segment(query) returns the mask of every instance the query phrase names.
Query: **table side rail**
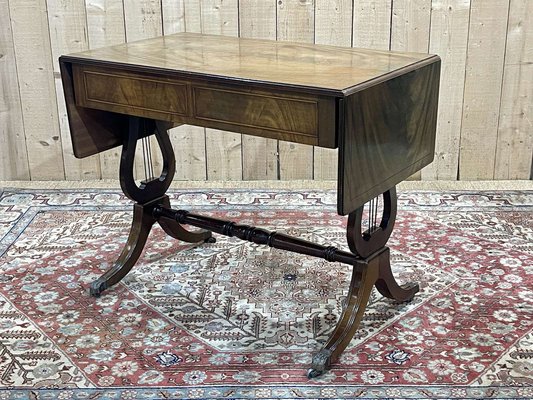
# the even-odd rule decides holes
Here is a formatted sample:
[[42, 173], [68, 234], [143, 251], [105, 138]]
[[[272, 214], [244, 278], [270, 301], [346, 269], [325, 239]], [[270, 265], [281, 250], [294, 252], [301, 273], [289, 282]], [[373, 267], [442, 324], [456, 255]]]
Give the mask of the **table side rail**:
[[208, 81], [180, 79], [151, 72], [144, 74], [99, 67], [94, 65], [72, 64], [76, 104], [81, 107], [185, 124], [189, 124], [294, 142], [332, 148], [336, 147], [335, 118], [335, 98], [288, 91], [287, 92], [264, 90], [255, 87], [214, 84]]

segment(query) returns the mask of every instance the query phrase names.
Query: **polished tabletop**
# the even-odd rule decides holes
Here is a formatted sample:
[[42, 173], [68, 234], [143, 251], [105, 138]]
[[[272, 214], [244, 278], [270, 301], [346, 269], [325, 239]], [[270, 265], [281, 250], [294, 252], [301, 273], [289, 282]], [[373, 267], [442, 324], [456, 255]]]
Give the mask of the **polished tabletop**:
[[263, 40], [230, 37], [189, 33], [176, 34], [71, 54], [63, 57], [69, 61], [95, 62], [136, 69], [143, 68], [160, 71], [206, 77], [215, 77], [220, 79], [256, 82], [304, 87], [317, 94], [348, 95], [423, 66], [435, 61], [439, 57], [426, 54], [397, 52]]

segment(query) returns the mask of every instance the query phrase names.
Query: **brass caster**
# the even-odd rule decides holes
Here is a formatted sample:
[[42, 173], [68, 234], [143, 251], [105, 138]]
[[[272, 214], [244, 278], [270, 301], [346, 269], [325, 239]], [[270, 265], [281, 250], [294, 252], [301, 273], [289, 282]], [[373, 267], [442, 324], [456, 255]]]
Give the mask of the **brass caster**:
[[330, 368], [332, 351], [329, 349], [324, 348], [320, 350], [320, 351], [313, 355], [312, 359], [311, 368], [307, 372], [307, 376], [309, 379], [317, 377], [321, 375], [325, 372]]
[[322, 375], [325, 372], [323, 371], [319, 371], [315, 369], [311, 368], [307, 371], [307, 378], [310, 379], [315, 378]]
[[95, 297], [100, 297], [101, 293], [105, 290], [107, 289], [107, 283], [104, 281], [99, 279], [93, 282], [92, 281], [90, 288], [89, 287], [89, 292], [90, 296]]

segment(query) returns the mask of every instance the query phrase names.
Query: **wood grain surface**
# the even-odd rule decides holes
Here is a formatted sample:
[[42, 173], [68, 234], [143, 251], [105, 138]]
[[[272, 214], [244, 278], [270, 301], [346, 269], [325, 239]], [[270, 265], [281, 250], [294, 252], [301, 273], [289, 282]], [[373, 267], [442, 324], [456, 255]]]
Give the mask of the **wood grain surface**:
[[171, 74], [175, 76], [201, 76], [228, 82], [251, 81], [280, 86], [297, 86], [311, 93], [331, 95], [349, 95], [370, 86], [430, 63], [436, 59], [433, 55], [414, 53], [404, 53], [364, 49], [247, 39], [188, 33], [179, 33], [172, 35], [72, 54], [63, 58], [67, 61], [82, 61], [102, 65], [113, 65], [134, 70], [155, 71]]
[[[277, 2], [277, 26], [276, 39], [279, 41], [291, 41], [301, 43], [314, 43], [315, 9], [314, 2], [309, 0], [283, 0]], [[284, 180], [290, 180], [313, 179], [313, 147], [303, 144], [290, 143], [286, 141], [278, 141], [279, 173], [279, 179]]]
[[76, 104], [75, 93], [75, 88], [72, 65], [68, 63], [60, 62], [60, 67], [65, 100], [74, 155], [78, 158], [83, 158], [100, 153], [123, 144], [122, 138], [127, 137], [128, 131], [128, 119], [127, 115], [83, 107]]
[[[124, 43], [126, 40], [124, 5], [122, 0], [85, 0], [86, 7], [87, 29], [89, 48], [96, 48]], [[104, 152], [100, 153], [100, 167], [102, 179], [116, 179], [117, 172], [119, 171], [120, 155], [120, 149], [115, 148]]]
[[459, 178], [467, 180], [490, 179], [494, 178], [496, 151], [498, 135], [499, 112], [501, 101], [509, 5], [510, 0], [471, 0], [470, 19], [471, 23], [468, 35], [468, 56], [466, 60], [466, 72], [464, 86], [463, 111], [461, 128], [464, 133], [460, 139]]
[[[202, 80], [176, 80], [167, 75], [153, 73], [125, 72], [117, 68], [105, 68], [61, 61], [73, 72], [64, 76], [76, 94], [69, 97], [69, 101], [75, 101], [75, 106], [84, 109], [138, 116], [159, 120], [170, 121], [180, 124], [187, 124], [218, 129], [299, 143], [318, 145], [331, 148], [336, 147], [335, 118], [335, 98], [329, 97], [275, 90], [263, 90], [253, 86], [209, 84]], [[86, 156], [102, 150], [102, 146], [90, 143], [77, 137], [81, 133], [73, 132], [73, 139], [76, 154]], [[115, 140], [117, 135], [113, 134], [108, 139], [100, 138], [100, 143], [106, 143], [106, 148], [111, 143], [121, 144]], [[74, 110], [74, 105], [70, 105], [70, 109]], [[105, 135], [104, 131], [97, 135]]]
[[430, 52], [441, 56], [442, 60], [441, 81], [437, 129], [436, 148], [434, 161], [422, 170], [422, 180], [456, 180], [458, 176], [458, 168], [460, 155], [461, 119], [463, 111], [463, 102], [470, 13], [470, 1], [458, 0], [439, 0], [432, 3], [430, 38]]
[[[315, 43], [319, 44], [339, 46], [351, 47], [352, 43], [352, 36], [353, 0], [317, 0], [315, 12]], [[337, 174], [338, 150], [315, 147], [313, 157], [313, 165], [314, 169], [313, 178], [316, 180], [337, 180]]]
[[68, 180], [97, 179], [101, 176], [99, 156], [78, 159], [74, 155], [70, 135], [66, 108], [58, 60], [61, 55], [66, 53], [83, 51], [88, 49], [88, 37], [86, 27], [86, 9], [84, 0], [47, 0], [47, 13], [50, 32], [50, 39], [54, 72], [54, 81], [57, 103], [62, 151], [64, 159], [65, 178]]
[[501, 97], [495, 168], [494, 173], [494, 179], [520, 179], [533, 173], [531, 166], [533, 149], [533, 125], [532, 121], [533, 107], [533, 11], [528, 11], [528, 7], [531, 8], [533, 3], [529, 0], [515, 0], [510, 2], [509, 19]]
[[[206, 150], [206, 171], [208, 179], [225, 180], [242, 180], [242, 136], [238, 133], [221, 130], [220, 127], [215, 127], [211, 126], [205, 130]], [[199, 25], [200, 27], [199, 32], [206, 34], [221, 35], [237, 37], [239, 35], [238, 6], [238, 0], [194, 0], [190, 2], [198, 9]]]
[[188, 89], [185, 82], [172, 82], [169, 78], [159, 77], [151, 77], [138, 74], [127, 74], [119, 71], [113, 72], [107, 69], [84, 67], [77, 65], [73, 65], [75, 81], [78, 85], [76, 89], [78, 101], [82, 106], [130, 114], [135, 110], [141, 110], [150, 111], [158, 119], [166, 120], [170, 119], [164, 114], [188, 115]]
[[[438, 54], [429, 51], [429, 36], [431, 21], [431, 0], [394, 0], [392, 4], [391, 33], [389, 50]], [[421, 171], [418, 171], [407, 179], [411, 180], [421, 180]]]
[[375, 49], [388, 50], [390, 47], [392, 11], [392, 0], [354, 0], [353, 19], [353, 46]]
[[[188, 125], [180, 125], [180, 126], [170, 130], [169, 135], [172, 143], [177, 153], [175, 180], [203, 180], [207, 179], [207, 168], [206, 139], [205, 128]], [[161, 0], [163, 23], [163, 34], [168, 35], [185, 31], [200, 32], [200, 17], [197, 12], [199, 2], [188, 0], [185, 5], [185, 0]]]
[[263, 95], [238, 91], [215, 89], [207, 87], [193, 87], [193, 93], [195, 117], [202, 120], [231, 123], [243, 127], [250, 126], [280, 132], [294, 133], [316, 137], [318, 132], [318, 105], [316, 101]]
[[[277, 140], [246, 135], [242, 136], [242, 164], [243, 180], [258, 180], [279, 179], [278, 157], [279, 153], [278, 150], [279, 144]], [[239, 37], [261, 39], [276, 40], [277, 28], [276, 24], [277, 14], [276, 9], [277, 5], [277, 1], [251, 0], [239, 0]]]
[[12, 30], [11, 31], [9, 6], [7, 0], [0, 0], [0, 55], [0, 68], [1, 72], [0, 77], [0, 119], [0, 146], [3, 150], [0, 159], [0, 180], [29, 180], [31, 176], [28, 161], [28, 155], [26, 147], [26, 138], [24, 134], [24, 127], [21, 100], [19, 96], [19, 82], [16, 72], [16, 63]]
[[[32, 180], [65, 180], [65, 169], [63, 151], [61, 140], [55, 84], [53, 74], [52, 52], [49, 34], [42, 34], [49, 31], [46, 0], [21, 0], [16, 2], [10, 1], [9, 5], [17, 73], [21, 78], [18, 85], [22, 109], [23, 124], [26, 138], [26, 148]], [[2, 74], [9, 72], [2, 70]]]
[[431, 162], [434, 156], [435, 136], [439, 83], [440, 61], [347, 97], [344, 101], [344, 121], [339, 122], [344, 125], [344, 135], [340, 135], [339, 156], [338, 211], [342, 216], [350, 213], [372, 198], [387, 190]]

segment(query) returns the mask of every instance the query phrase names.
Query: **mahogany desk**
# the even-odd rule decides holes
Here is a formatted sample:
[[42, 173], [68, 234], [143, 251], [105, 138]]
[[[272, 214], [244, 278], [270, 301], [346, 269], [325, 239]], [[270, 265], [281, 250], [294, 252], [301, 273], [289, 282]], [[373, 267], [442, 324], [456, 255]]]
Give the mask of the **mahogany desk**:
[[[440, 65], [439, 56], [234, 38], [186, 33], [182, 33], [60, 57], [60, 62], [75, 157], [85, 157], [121, 145], [120, 181], [124, 193], [135, 202], [133, 222], [127, 244], [113, 267], [92, 284], [90, 291], [95, 296], [121, 280], [135, 264], [144, 246], [151, 227], [157, 222], [172, 237], [189, 242], [213, 241], [212, 232], [237, 237], [257, 243], [352, 265], [353, 273], [346, 306], [335, 329], [322, 349], [315, 354], [308, 377], [322, 374], [348, 345], [362, 319], [373, 285], [385, 296], [400, 301], [410, 300], [419, 289], [416, 283], [399, 286], [392, 275], [386, 243], [392, 231], [396, 214], [395, 185], [432, 161], [434, 152]], [[348, 215], [347, 236], [349, 252], [312, 243], [275, 232], [171, 209], [167, 192], [175, 171], [175, 160], [167, 129], [180, 124], [189, 124], [330, 148], [338, 148], [338, 214]], [[148, 135], [155, 135], [163, 156], [162, 176], [147, 179], [138, 186], [132, 176], [136, 143]], [[370, 222], [363, 232], [363, 211], [365, 203], [369, 203]], [[378, 219], [374, 199], [383, 195], [383, 208]], [[203, 228], [198, 231], [186, 231], [184, 224]]]

